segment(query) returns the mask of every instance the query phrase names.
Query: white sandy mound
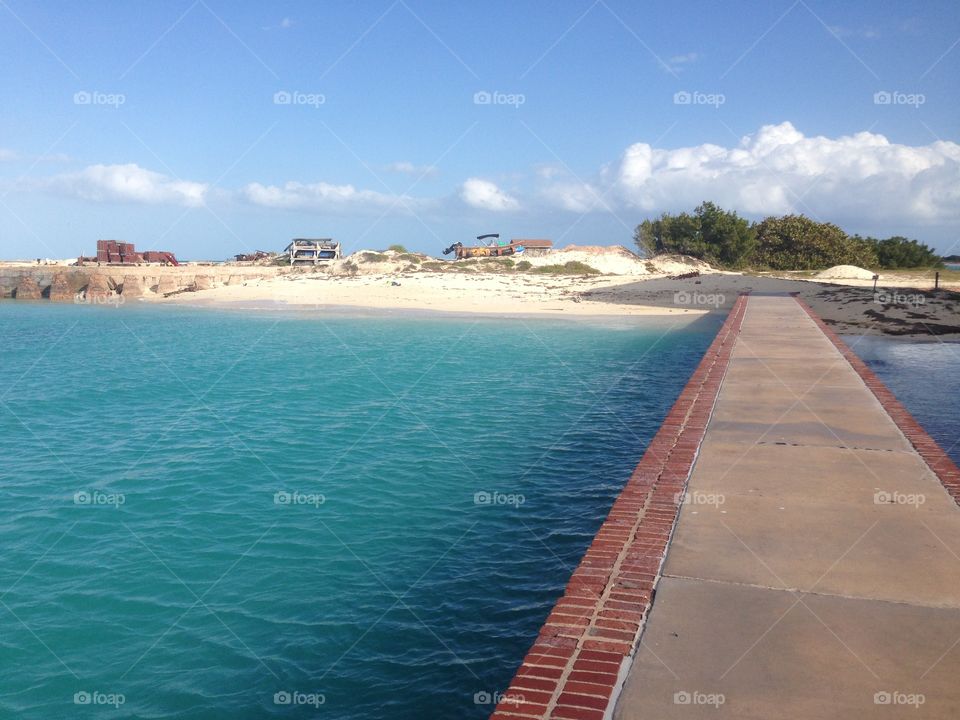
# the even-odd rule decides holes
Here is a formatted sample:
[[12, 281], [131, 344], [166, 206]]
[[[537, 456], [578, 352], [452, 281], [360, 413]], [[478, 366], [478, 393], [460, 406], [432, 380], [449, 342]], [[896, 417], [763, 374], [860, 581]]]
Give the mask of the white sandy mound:
[[822, 279], [849, 279], [872, 280], [874, 275], [872, 271], [852, 265], [837, 265], [817, 273], [815, 277]]
[[621, 246], [585, 246], [569, 245], [561, 249], [552, 250], [542, 255], [527, 253], [514, 257], [518, 260], [526, 260], [535, 266], [563, 264], [574, 261], [586, 264], [605, 274], [628, 275], [649, 275], [645, 260]]
[[703, 273], [717, 272], [708, 263], [693, 257], [676, 254], [666, 254], [653, 257], [648, 262], [652, 273], [666, 275], [680, 275], [696, 271]]
[[421, 253], [401, 252], [390, 250], [381, 251], [373, 250], [359, 250], [337, 261], [318, 264], [315, 271], [326, 272], [332, 275], [370, 275], [393, 274], [409, 270], [416, 270], [422, 262], [431, 258]]

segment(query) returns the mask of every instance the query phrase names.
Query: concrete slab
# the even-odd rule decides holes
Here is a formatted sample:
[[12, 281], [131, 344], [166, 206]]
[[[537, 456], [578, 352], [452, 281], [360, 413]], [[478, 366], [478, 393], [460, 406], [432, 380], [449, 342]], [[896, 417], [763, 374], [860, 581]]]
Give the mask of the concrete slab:
[[898, 719], [952, 719], [960, 718], [960, 645], [951, 646], [960, 636], [960, 611], [818, 595], [806, 595], [698, 580], [665, 578], [660, 582], [656, 604], [613, 717], [619, 720], [698, 718], [751, 720]]
[[665, 563], [664, 575], [698, 578], [771, 587], [934, 606], [960, 608], [960, 535], [956, 534], [957, 519], [953, 511], [931, 510], [930, 506], [875, 504], [871, 494], [858, 503], [823, 500], [784, 499], [731, 495], [722, 505], [694, 504], [685, 505]]

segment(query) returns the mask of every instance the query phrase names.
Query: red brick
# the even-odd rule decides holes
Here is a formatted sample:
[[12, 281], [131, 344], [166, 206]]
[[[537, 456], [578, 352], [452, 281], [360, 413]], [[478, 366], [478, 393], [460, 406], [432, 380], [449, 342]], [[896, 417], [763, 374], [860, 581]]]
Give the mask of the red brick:
[[605, 710], [609, 702], [609, 698], [600, 698], [593, 696], [564, 692], [558, 697], [558, 704], [570, 705], [572, 706], [590, 708], [598, 710]]

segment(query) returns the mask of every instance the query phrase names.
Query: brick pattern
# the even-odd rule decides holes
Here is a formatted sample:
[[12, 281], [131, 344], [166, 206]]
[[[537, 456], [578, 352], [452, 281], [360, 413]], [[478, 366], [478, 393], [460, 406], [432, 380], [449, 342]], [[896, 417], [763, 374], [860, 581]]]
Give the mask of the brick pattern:
[[561, 718], [571, 720], [602, 720], [620, 682], [619, 673], [625, 658], [633, 654], [650, 608], [666, 550], [677, 519], [687, 481], [711, 415], [745, 311], [746, 296], [742, 294], [656, 434], [555, 605], [490, 720]]
[[809, 316], [832, 342], [857, 373], [871, 391], [956, 502], [960, 506], [960, 470], [939, 445], [923, 428], [880, 379], [812, 309], [800, 298], [795, 296], [796, 300]]

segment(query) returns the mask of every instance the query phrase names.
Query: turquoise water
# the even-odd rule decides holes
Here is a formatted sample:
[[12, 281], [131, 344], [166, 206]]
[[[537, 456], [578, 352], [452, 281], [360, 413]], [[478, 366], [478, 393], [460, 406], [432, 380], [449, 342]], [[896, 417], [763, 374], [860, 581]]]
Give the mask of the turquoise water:
[[958, 409], [960, 394], [960, 343], [931, 341], [916, 342], [867, 336], [849, 336], [844, 339], [885, 383], [954, 461], [960, 464], [960, 413]]
[[673, 330], [661, 321], [590, 324], [541, 321], [378, 317], [309, 318], [165, 308], [58, 306], [0, 302], [0, 504], [0, 716], [32, 719], [101, 717], [126, 718], [483, 718], [492, 711], [489, 695], [505, 687], [606, 512], [720, 324], [716, 318]]

